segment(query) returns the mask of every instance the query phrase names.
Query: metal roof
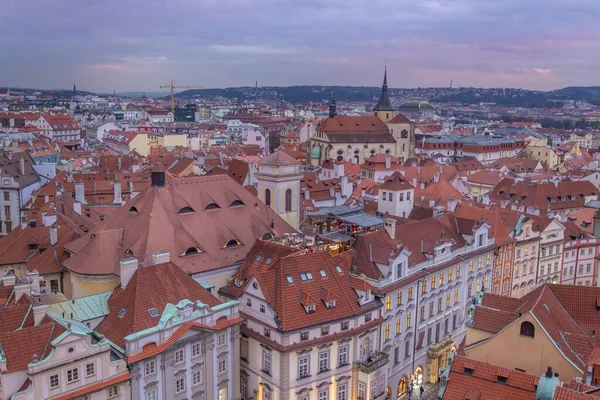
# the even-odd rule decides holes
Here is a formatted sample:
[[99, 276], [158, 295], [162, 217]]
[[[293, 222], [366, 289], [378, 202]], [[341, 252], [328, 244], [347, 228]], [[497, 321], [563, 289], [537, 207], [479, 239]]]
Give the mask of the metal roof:
[[353, 240], [353, 237], [344, 233], [341, 231], [337, 230], [337, 231], [328, 232], [326, 233], [317, 235], [318, 238], [321, 239], [332, 242], [340, 243], [343, 242], [348, 242]]
[[[57, 316], [62, 316], [70, 318], [76, 321], [87, 321], [108, 315], [109, 311], [107, 302], [112, 292], [110, 291], [97, 294], [78, 298], [49, 305], [49, 311], [57, 314]], [[73, 315], [71, 318], [71, 312]]]
[[320, 216], [325, 217], [330, 216], [337, 219], [363, 227], [370, 227], [383, 224], [383, 218], [371, 214], [365, 213], [361, 206], [336, 206], [334, 207], [326, 207], [312, 213], [311, 216]]

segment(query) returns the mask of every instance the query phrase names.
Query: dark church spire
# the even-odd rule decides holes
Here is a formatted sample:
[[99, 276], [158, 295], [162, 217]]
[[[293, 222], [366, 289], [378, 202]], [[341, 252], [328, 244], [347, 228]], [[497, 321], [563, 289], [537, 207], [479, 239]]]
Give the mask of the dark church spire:
[[380, 97], [377, 104], [373, 110], [376, 111], [395, 111], [391, 104], [388, 93], [387, 76], [387, 64], [384, 70], [384, 76], [382, 88], [381, 92]]
[[336, 115], [337, 114], [336, 105], [335, 95], [333, 91], [332, 93], [332, 97], [330, 101], [329, 108], [329, 118], [334, 118]]
[[77, 92], [76, 86], [74, 83], [73, 90], [74, 94], [78, 93]]

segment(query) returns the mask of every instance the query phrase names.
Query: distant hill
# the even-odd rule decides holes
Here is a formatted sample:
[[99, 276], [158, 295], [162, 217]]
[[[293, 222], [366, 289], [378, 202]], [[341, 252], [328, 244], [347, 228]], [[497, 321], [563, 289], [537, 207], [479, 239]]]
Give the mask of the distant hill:
[[136, 98], [145, 97], [143, 96], [150, 98], [158, 98], [170, 96], [168, 92], [150, 92], [136, 91], [132, 91], [130, 92], [125, 92], [117, 93], [118, 96]]

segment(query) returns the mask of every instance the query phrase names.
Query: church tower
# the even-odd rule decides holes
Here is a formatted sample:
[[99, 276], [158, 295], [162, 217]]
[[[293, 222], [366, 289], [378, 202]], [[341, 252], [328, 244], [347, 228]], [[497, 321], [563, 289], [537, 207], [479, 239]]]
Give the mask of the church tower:
[[277, 214], [296, 230], [299, 230], [300, 214], [300, 184], [302, 177], [300, 170], [300, 163], [294, 158], [280, 150], [278, 150], [258, 162], [259, 171], [255, 174], [258, 184], [257, 190], [259, 199], [268, 206], [272, 208]]
[[389, 97], [388, 93], [387, 76], [387, 65], [384, 71], [384, 76], [382, 88], [381, 92], [380, 97], [377, 104], [373, 109], [375, 116], [379, 117], [382, 121], [386, 123], [395, 117], [396, 113], [395, 109], [392, 106]]

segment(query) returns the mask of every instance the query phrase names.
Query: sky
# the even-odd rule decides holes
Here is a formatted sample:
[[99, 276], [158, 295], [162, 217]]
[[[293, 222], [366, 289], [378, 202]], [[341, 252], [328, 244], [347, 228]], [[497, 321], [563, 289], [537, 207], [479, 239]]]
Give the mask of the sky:
[[0, 86], [47, 88], [71, 88], [75, 82], [78, 89], [98, 92], [155, 91], [172, 80], [179, 84], [212, 88], [260, 84], [264, 86], [325, 85], [379, 86], [387, 62], [389, 87], [448, 86], [452, 78], [454, 86], [509, 87], [548, 90], [574, 85], [599, 85], [600, 55], [600, 0], [211, 0], [2, 0], [0, 8]]

